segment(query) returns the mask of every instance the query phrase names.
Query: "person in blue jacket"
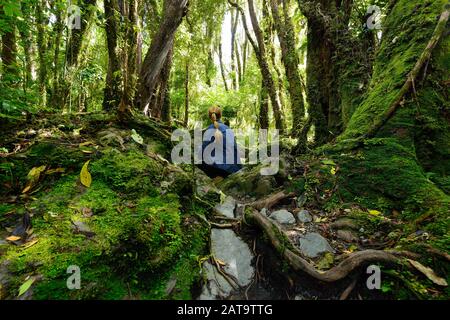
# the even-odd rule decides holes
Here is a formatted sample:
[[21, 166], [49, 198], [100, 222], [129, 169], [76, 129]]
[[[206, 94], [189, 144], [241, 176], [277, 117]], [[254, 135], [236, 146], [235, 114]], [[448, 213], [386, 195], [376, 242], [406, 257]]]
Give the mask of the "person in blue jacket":
[[[222, 116], [221, 109], [217, 106], [212, 106], [207, 112], [212, 123], [206, 130], [204, 136], [204, 140], [202, 144], [202, 150], [203, 160], [200, 168], [209, 176], [213, 178], [220, 176], [225, 177], [242, 169], [242, 165], [239, 158], [238, 148], [233, 131], [220, 120]], [[220, 152], [222, 156], [219, 154], [216, 155], [216, 151]]]

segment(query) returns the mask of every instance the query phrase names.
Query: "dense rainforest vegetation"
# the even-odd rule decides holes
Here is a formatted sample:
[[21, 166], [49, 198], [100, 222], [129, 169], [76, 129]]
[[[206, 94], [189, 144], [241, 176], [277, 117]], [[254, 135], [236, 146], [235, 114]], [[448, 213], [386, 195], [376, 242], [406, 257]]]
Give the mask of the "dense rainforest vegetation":
[[[449, 3], [441, 0], [0, 0], [0, 299], [449, 299], [450, 195]], [[223, 179], [211, 179], [193, 164], [174, 164], [170, 155], [177, 142], [170, 135], [177, 129], [204, 128], [210, 124], [207, 108], [220, 105], [224, 120], [237, 134], [260, 129], [279, 129], [279, 172], [270, 176], [261, 174], [262, 164], [245, 164], [242, 170]], [[245, 137], [242, 143], [247, 155], [256, 152]], [[369, 276], [378, 268], [382, 271], [379, 283]]]

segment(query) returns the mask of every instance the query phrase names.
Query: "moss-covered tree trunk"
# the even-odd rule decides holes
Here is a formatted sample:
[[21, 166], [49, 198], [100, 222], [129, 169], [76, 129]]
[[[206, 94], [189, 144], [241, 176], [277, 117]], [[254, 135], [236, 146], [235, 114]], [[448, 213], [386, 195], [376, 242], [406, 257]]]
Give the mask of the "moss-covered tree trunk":
[[450, 117], [449, 92], [448, 83], [450, 66], [449, 51], [450, 44], [448, 35], [445, 31], [448, 15], [448, 9], [444, 0], [398, 0], [383, 23], [383, 38], [374, 63], [374, 70], [367, 97], [355, 110], [344, 133], [340, 135], [336, 146], [327, 146], [320, 151], [329, 152], [339, 165], [338, 180], [338, 191], [343, 198], [352, 200], [356, 197], [370, 207], [388, 210], [394, 209], [401, 210], [405, 219], [416, 222], [417, 226], [426, 221], [428, 230], [436, 235], [447, 235], [443, 241], [448, 245], [450, 198]]
[[292, 132], [295, 137], [299, 131], [299, 128], [303, 121], [305, 113], [305, 109], [302, 91], [302, 84], [298, 68], [299, 62], [298, 56], [296, 50], [296, 44], [294, 27], [287, 11], [288, 10], [286, 2], [283, 5], [283, 15], [280, 13], [278, 4], [280, 0], [270, 0], [271, 7], [274, 20], [274, 24], [277, 31], [278, 37], [280, 43], [282, 56], [282, 61], [285, 68], [286, 76], [288, 83], [289, 83], [288, 90], [291, 102], [291, 110], [293, 119]]

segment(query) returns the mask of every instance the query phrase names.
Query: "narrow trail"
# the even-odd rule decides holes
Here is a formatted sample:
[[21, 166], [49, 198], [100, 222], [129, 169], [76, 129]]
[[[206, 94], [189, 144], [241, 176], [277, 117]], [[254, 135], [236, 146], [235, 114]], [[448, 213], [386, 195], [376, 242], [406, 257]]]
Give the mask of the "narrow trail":
[[[223, 200], [213, 208], [212, 217], [208, 219], [211, 224], [211, 233], [210, 244], [211, 256], [203, 265], [203, 270], [205, 281], [197, 299], [204, 300], [227, 299], [235, 300], [278, 299], [300, 300], [331, 299], [348, 298], [349, 293], [343, 296], [346, 289], [355, 287], [355, 276], [337, 283], [327, 284], [312, 278], [305, 274], [296, 273], [289, 269], [279, 254], [270, 244], [260, 231], [247, 224], [243, 216], [245, 208], [249, 203], [242, 197], [234, 197], [221, 192]], [[322, 262], [329, 258], [328, 252], [332, 254], [337, 251], [329, 244], [329, 240], [321, 236], [320, 225], [314, 222], [312, 214], [308, 210], [302, 209], [294, 195], [278, 203], [269, 210], [265, 206], [260, 212], [278, 224], [292, 236], [292, 243], [297, 242], [304, 253], [312, 258], [323, 257]], [[256, 201], [265, 199], [261, 198], [251, 198]], [[300, 233], [305, 236], [300, 238]]]

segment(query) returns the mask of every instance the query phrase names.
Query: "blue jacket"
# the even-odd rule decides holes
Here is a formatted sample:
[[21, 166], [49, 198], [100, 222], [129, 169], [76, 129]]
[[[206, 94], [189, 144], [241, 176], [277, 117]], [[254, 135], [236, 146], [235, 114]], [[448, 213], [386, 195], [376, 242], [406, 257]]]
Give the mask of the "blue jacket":
[[[223, 157], [221, 162], [220, 159], [215, 159], [215, 149], [211, 153], [213, 164], [210, 164], [211, 166], [225, 171], [229, 173], [233, 173], [238, 171], [242, 169], [242, 165], [239, 156], [238, 149], [233, 131], [227, 126], [220, 121], [219, 122], [219, 129], [222, 134], [222, 139], [223, 143], [218, 145], [222, 150]], [[212, 123], [206, 130], [205, 133], [209, 131], [209, 135], [205, 134], [204, 139], [211, 135], [210, 139], [202, 142], [202, 154], [207, 146], [215, 141], [214, 133], [216, 129]], [[227, 155], [231, 156], [232, 152], [234, 156], [232, 161], [227, 160]], [[227, 144], [227, 139], [232, 139], [231, 143]], [[203, 159], [204, 164], [206, 159]]]

